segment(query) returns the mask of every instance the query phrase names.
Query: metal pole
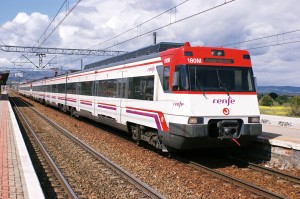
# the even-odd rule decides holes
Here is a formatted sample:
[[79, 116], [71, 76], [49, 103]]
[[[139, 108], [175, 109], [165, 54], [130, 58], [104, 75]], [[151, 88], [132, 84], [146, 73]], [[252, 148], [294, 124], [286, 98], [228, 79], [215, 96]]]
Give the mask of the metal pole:
[[153, 44], [156, 44], [156, 40], [157, 34], [156, 32], [153, 32]]

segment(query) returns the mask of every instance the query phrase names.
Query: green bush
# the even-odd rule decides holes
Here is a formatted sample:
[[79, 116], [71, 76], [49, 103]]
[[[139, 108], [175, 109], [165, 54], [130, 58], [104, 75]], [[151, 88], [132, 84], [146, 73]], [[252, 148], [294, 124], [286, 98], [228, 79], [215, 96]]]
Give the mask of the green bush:
[[300, 115], [300, 96], [295, 96], [290, 99], [290, 103], [289, 103], [291, 108], [290, 115], [290, 116], [294, 116], [299, 117]]
[[274, 104], [274, 102], [272, 98], [267, 94], [265, 95], [259, 100], [259, 104], [262, 106], [273, 106]]
[[280, 95], [279, 97], [274, 100], [279, 103], [281, 105], [282, 105], [289, 102], [289, 97], [286, 95]]

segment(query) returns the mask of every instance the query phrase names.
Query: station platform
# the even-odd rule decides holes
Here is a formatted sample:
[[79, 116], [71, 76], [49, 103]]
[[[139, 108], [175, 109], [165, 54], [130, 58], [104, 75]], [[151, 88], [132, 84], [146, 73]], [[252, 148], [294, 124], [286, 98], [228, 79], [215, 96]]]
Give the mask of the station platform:
[[7, 93], [5, 91], [1, 93], [0, 102], [0, 199], [26, 199], [45, 198], [40, 184], [34, 169], [26, 147], [21, 133], [16, 119], [13, 111], [8, 99]]
[[279, 166], [283, 168], [295, 168], [300, 170], [300, 118], [283, 117], [279, 116], [261, 115], [261, 119], [263, 134], [257, 137], [256, 142], [250, 147], [254, 147], [251, 149], [255, 149], [256, 156], [262, 158]]
[[258, 137], [258, 141], [271, 143], [269, 144], [288, 148], [294, 150], [299, 150], [300, 152], [300, 118], [284, 117], [280, 116], [262, 115], [261, 116], [261, 122], [263, 126], [263, 131], [262, 135]]

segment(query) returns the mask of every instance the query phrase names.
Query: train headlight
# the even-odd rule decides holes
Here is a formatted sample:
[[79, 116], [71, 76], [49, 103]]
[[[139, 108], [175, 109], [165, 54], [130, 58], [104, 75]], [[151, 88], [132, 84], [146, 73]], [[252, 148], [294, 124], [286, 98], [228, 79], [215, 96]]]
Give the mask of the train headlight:
[[202, 117], [190, 117], [188, 120], [188, 124], [203, 124], [204, 118]]
[[257, 117], [249, 117], [248, 119], [248, 123], [259, 123], [260, 121], [260, 117], [259, 116]]

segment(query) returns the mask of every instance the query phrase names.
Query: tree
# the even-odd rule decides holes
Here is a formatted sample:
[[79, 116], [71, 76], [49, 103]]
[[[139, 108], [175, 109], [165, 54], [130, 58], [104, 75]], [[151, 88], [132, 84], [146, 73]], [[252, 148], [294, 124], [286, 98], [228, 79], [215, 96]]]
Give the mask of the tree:
[[258, 101], [265, 95], [262, 93], [258, 93], [257, 96], [258, 97]]
[[295, 96], [291, 98], [290, 101], [290, 105], [291, 109], [290, 114], [292, 116], [298, 116], [296, 117], [300, 116], [300, 96]]
[[270, 97], [271, 96], [267, 94], [265, 95], [260, 99], [259, 104], [263, 106], [272, 106], [274, 103], [273, 99]]
[[277, 97], [278, 98], [279, 95], [273, 92], [269, 93], [269, 95], [274, 101]]
[[289, 97], [286, 95], [280, 95], [279, 97], [274, 100], [279, 104], [282, 105], [289, 102]]

